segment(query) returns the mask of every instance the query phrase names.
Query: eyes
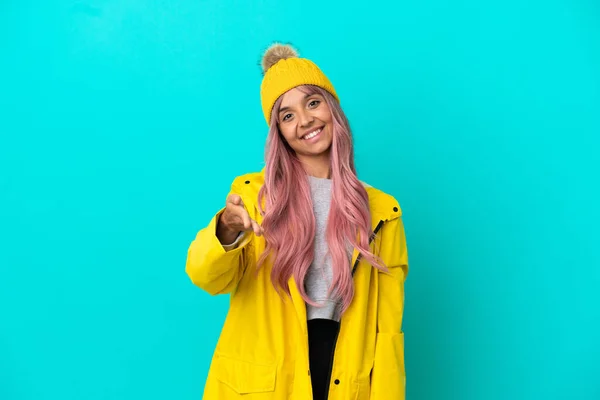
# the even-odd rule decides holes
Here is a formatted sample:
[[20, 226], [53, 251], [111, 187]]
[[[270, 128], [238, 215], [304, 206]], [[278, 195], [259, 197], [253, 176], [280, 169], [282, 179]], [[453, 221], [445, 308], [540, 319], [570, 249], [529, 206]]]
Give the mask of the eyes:
[[[312, 99], [307, 103], [307, 107], [310, 109], [315, 109], [321, 104], [321, 100], [316, 99]], [[293, 117], [293, 114], [291, 113], [286, 113], [282, 115], [281, 121], [284, 122], [289, 120], [289, 119]]]

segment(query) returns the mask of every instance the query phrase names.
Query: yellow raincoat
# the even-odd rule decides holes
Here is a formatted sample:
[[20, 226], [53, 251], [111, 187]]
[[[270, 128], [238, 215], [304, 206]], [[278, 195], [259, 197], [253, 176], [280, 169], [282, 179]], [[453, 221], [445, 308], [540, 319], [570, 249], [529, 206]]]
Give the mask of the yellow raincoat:
[[[223, 208], [212, 219], [208, 226], [198, 232], [188, 251], [186, 271], [193, 283], [213, 295], [230, 293], [230, 307], [211, 364], [204, 391], [204, 400], [262, 399], [293, 400], [312, 400], [312, 391], [308, 355], [308, 339], [306, 309], [293, 278], [289, 282], [291, 297], [280, 298], [270, 280], [270, 266], [266, 264], [255, 274], [256, 263], [265, 246], [264, 238], [250, 234], [235, 250], [225, 251], [216, 236], [216, 225]], [[380, 272], [359, 257], [356, 265], [358, 251], [354, 251], [351, 265], [357, 267], [354, 277], [355, 295], [349, 308], [342, 317], [335, 351], [329, 391], [329, 400], [405, 400], [404, 336], [401, 329], [404, 305], [404, 283], [408, 270], [408, 257], [400, 206], [392, 196], [365, 184], [368, 195], [373, 228], [378, 234], [371, 244], [371, 249], [382, 258], [391, 273]], [[251, 217], [261, 224], [262, 220], [257, 205], [258, 192], [264, 181], [264, 171], [239, 176], [232, 183], [231, 192], [241, 196]]]

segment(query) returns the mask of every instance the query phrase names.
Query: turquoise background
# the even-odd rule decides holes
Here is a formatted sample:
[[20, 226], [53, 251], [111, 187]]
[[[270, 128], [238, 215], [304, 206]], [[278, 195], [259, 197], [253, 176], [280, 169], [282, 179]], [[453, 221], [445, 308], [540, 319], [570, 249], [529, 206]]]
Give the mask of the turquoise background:
[[600, 4], [593, 0], [361, 2], [332, 1], [322, 5], [301, 1], [163, 0], [31, 1], [1, 0], [0, 9], [0, 400], [142, 399], [200, 399], [213, 350], [227, 309], [228, 297], [211, 297], [192, 285], [184, 271], [187, 246], [223, 203], [231, 181], [238, 174], [261, 169], [266, 128], [259, 102], [260, 52], [273, 40], [291, 41], [331, 77], [353, 126], [359, 178], [397, 197], [404, 211], [411, 267], [406, 285], [405, 334], [409, 400], [600, 399], [599, 359], [600, 297], [599, 227], [600, 41]]

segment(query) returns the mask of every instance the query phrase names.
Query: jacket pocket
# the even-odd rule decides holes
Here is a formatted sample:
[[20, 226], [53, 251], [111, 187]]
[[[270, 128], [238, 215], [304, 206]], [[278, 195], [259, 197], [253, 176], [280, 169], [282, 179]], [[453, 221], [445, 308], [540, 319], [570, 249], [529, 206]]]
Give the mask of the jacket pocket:
[[229, 387], [239, 394], [243, 394], [267, 392], [271, 392], [275, 390], [276, 373], [276, 365], [270, 365], [258, 364], [219, 355], [215, 360], [214, 371], [216, 379]]

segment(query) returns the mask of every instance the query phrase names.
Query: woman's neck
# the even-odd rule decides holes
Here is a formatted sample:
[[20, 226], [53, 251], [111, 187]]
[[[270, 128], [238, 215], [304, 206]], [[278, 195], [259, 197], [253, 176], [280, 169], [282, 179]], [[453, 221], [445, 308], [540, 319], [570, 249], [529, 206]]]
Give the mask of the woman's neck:
[[298, 157], [302, 164], [306, 173], [311, 176], [318, 178], [331, 179], [331, 174], [330, 167], [331, 165], [330, 152], [326, 152], [317, 156], [307, 157]]

